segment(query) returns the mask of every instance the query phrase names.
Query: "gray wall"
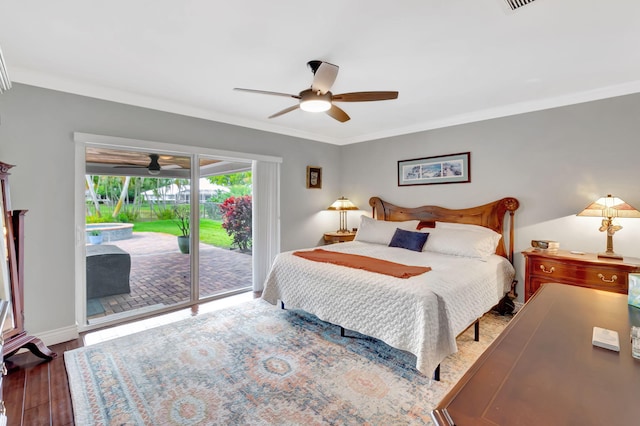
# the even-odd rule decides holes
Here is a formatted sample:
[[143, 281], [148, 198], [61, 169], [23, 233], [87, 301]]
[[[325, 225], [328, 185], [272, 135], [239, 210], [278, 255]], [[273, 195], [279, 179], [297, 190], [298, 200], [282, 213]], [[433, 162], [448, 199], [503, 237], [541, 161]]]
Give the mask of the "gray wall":
[[[323, 210], [340, 195], [346, 196], [368, 214], [368, 198], [375, 195], [400, 205], [413, 206], [433, 204], [457, 208], [485, 203], [506, 196], [515, 196], [522, 203], [516, 218], [517, 231], [516, 250], [528, 248], [531, 238], [559, 240], [562, 248], [594, 252], [605, 250], [605, 234], [598, 232], [599, 219], [575, 217], [576, 213], [598, 197], [611, 193], [640, 208], [638, 159], [640, 152], [640, 95], [634, 95], [341, 147], [22, 85], [17, 84], [0, 97], [0, 160], [16, 165], [10, 178], [12, 208], [29, 210], [26, 220], [25, 316], [27, 329], [34, 334], [71, 326], [74, 322], [74, 242], [73, 221], [74, 153], [73, 132], [83, 132], [283, 157], [281, 180], [282, 250], [318, 245], [322, 232], [337, 229], [338, 215]], [[472, 183], [407, 187], [397, 187], [397, 160], [471, 151]], [[640, 257], [640, 220], [621, 220], [624, 227], [614, 238], [616, 251], [627, 255]], [[306, 165], [323, 166], [323, 190], [305, 189]], [[522, 289], [522, 256], [516, 255], [516, 265]], [[358, 211], [349, 214], [349, 227], [357, 226]]]
[[[377, 195], [395, 204], [413, 207], [428, 204], [457, 208], [479, 205], [507, 196], [517, 197], [521, 204], [516, 216], [516, 250], [521, 251], [529, 247], [531, 239], [551, 239], [559, 241], [561, 248], [589, 252], [605, 251], [606, 235], [598, 231], [600, 219], [574, 216], [594, 200], [610, 192], [640, 209], [640, 168], [637, 163], [640, 156], [640, 95], [629, 95], [610, 99], [430, 131], [345, 146], [342, 155], [345, 162], [342, 169], [343, 191], [360, 205], [366, 205], [369, 196]], [[471, 151], [471, 183], [397, 187], [397, 161], [407, 159], [463, 152]], [[640, 257], [640, 219], [620, 219], [624, 229], [614, 235], [614, 250], [626, 256]], [[518, 289], [523, 289], [522, 257], [518, 252], [515, 263], [519, 277]]]
[[[337, 229], [338, 219], [329, 212], [318, 213], [340, 196], [340, 147], [198, 119], [22, 85], [16, 83], [13, 88], [0, 96], [0, 161], [16, 165], [10, 178], [12, 208], [29, 210], [26, 219], [25, 258], [25, 326], [31, 334], [68, 327], [75, 323], [74, 306], [74, 151], [73, 132], [82, 132], [283, 157], [281, 176], [281, 246], [284, 251], [318, 244], [324, 230]], [[306, 165], [323, 167], [323, 189], [306, 189]]]

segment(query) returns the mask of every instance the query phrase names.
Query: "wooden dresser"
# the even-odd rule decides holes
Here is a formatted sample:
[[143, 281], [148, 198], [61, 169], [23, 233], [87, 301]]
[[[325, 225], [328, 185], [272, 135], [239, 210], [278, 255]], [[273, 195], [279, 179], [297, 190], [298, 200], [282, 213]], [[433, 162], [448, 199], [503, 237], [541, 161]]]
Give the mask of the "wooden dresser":
[[[631, 355], [630, 325], [640, 325], [640, 309], [628, 306], [626, 295], [566, 285], [550, 283], [544, 285], [524, 307], [517, 313], [504, 330], [436, 407], [431, 416], [437, 426], [481, 426], [512, 425], [529, 426], [552, 425], [638, 425], [640, 417], [638, 398], [640, 394], [640, 361]], [[620, 339], [620, 353], [592, 346], [592, 331], [595, 326], [617, 331]]]
[[640, 273], [640, 259], [634, 258], [626, 258], [622, 260], [599, 259], [595, 253], [575, 254], [565, 250], [549, 251], [530, 248], [522, 253], [525, 259], [525, 302], [538, 290], [543, 283], [553, 282], [614, 292], [624, 294], [628, 293], [628, 273]]

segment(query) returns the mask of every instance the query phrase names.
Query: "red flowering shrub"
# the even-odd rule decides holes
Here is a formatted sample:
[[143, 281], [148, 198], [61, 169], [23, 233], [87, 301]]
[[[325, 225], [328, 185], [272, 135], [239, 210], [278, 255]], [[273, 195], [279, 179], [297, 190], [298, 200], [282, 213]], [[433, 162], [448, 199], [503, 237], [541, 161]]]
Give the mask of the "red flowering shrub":
[[229, 197], [219, 207], [223, 216], [223, 221], [222, 226], [226, 231], [229, 236], [233, 237], [233, 244], [237, 246], [241, 251], [250, 251], [252, 244], [252, 197], [248, 195], [236, 197]]

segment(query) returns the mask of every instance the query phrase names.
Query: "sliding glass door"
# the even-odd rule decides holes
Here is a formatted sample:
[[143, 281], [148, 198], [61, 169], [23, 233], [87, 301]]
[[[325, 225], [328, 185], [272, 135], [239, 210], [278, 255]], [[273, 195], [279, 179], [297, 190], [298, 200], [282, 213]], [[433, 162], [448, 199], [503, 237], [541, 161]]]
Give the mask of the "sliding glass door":
[[188, 146], [81, 133], [73, 133], [76, 144], [76, 311], [80, 332], [96, 328], [248, 290], [260, 290], [272, 261], [279, 251], [279, 166], [282, 158], [238, 153]]
[[[97, 325], [143, 315], [194, 302], [250, 289], [252, 277], [252, 185], [251, 162], [228, 161], [210, 156], [188, 155], [155, 151], [126, 150], [115, 147], [87, 147], [85, 152], [86, 164], [85, 224], [86, 244], [86, 316], [88, 325]], [[191, 164], [198, 164], [194, 171]]]
[[150, 313], [183, 303], [188, 303], [192, 298], [191, 268], [192, 258], [189, 251], [190, 173], [190, 156], [116, 149], [87, 147], [85, 155], [86, 161], [85, 229], [86, 247], [86, 315], [88, 324], [98, 324]]
[[248, 290], [252, 285], [252, 181], [251, 162], [231, 162], [207, 156], [199, 156], [199, 250], [198, 267], [199, 285], [198, 296], [200, 300]]

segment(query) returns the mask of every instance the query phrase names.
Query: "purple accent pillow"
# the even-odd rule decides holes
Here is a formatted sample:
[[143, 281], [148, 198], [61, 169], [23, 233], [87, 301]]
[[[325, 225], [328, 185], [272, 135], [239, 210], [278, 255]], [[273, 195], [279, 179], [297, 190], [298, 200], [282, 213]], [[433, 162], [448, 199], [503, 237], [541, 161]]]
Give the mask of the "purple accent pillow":
[[425, 232], [414, 232], [397, 228], [389, 244], [389, 247], [397, 247], [404, 248], [409, 250], [421, 252], [428, 238], [429, 234]]

